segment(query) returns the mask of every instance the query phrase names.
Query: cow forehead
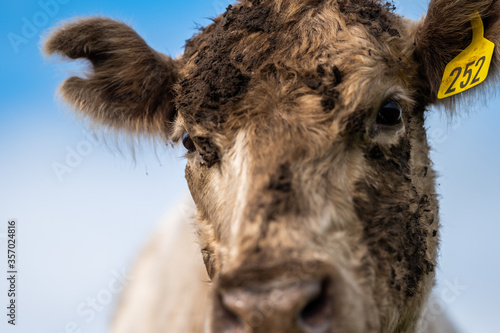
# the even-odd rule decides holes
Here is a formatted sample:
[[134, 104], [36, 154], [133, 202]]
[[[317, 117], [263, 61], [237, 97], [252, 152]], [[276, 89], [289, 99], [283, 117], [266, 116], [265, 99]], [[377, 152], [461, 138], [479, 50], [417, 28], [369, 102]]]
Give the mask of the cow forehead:
[[381, 103], [392, 87], [404, 85], [411, 70], [403, 59], [409, 58], [404, 54], [406, 40], [404, 24], [398, 16], [390, 12], [389, 8], [376, 2], [338, 1], [265, 1], [244, 1], [232, 7], [187, 43], [183, 59], [182, 80], [177, 86], [177, 108], [188, 128], [204, 128], [211, 132], [230, 127], [236, 128], [248, 123], [249, 116], [255, 123], [257, 118], [266, 123], [276, 113], [272, 111], [296, 112], [299, 118], [315, 119], [318, 124], [336, 120], [338, 131], [352, 121], [348, 120], [349, 115], [358, 111], [356, 117], [374, 104]]

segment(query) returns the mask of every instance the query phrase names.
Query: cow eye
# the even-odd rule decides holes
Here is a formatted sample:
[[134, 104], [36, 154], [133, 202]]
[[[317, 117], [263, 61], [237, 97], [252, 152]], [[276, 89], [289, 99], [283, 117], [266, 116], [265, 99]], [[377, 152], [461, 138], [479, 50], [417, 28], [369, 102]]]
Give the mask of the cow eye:
[[187, 149], [188, 153], [192, 153], [196, 151], [197, 149], [193, 141], [188, 133], [184, 133], [182, 140], [183, 146]]
[[400, 106], [394, 101], [390, 101], [390, 102], [386, 104], [380, 109], [378, 113], [376, 122], [380, 125], [389, 126], [393, 126], [397, 125], [401, 123], [402, 117], [402, 111]]

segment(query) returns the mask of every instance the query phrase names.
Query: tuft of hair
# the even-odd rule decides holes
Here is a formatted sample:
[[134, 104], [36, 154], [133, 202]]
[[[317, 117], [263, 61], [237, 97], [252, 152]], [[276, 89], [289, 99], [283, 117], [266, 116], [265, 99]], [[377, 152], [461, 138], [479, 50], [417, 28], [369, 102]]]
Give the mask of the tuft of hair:
[[51, 30], [44, 42], [43, 51], [47, 56], [56, 55], [71, 59], [86, 59], [92, 64], [92, 70], [83, 77], [71, 77], [64, 81], [58, 90], [64, 101], [71, 105], [77, 113], [90, 121], [90, 123], [104, 129], [137, 137], [161, 138], [168, 140], [172, 129], [176, 111], [173, 101], [173, 86], [178, 80], [178, 63], [169, 57], [153, 50], [133, 29], [124, 23], [101, 17], [90, 17], [67, 22]]

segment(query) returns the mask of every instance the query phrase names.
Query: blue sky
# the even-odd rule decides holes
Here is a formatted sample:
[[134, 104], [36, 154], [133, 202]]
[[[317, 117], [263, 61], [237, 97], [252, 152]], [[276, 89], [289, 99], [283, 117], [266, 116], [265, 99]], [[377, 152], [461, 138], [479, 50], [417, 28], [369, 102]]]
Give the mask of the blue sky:
[[[67, 323], [76, 322], [83, 332], [105, 332], [117, 295], [88, 323], [76, 313], [79, 306], [98, 294], [117, 273], [127, 269], [155, 226], [187, 192], [183, 174], [183, 150], [169, 150], [159, 146], [155, 151], [146, 145], [134, 161], [125, 148], [122, 155], [105, 142], [95, 140], [86, 130], [85, 124], [76, 120], [55, 97], [55, 89], [65, 77], [78, 71], [81, 66], [44, 59], [39, 51], [40, 35], [58, 22], [75, 16], [106, 15], [130, 23], [149, 44], [157, 50], [173, 56], [180, 54], [185, 41], [196, 31], [196, 26], [209, 24], [209, 18], [221, 12], [231, 2], [226, 0], [166, 1], [150, 1], [143, 5], [136, 1], [59, 0], [57, 7], [46, 7], [52, 1], [3, 1], [0, 8], [0, 194], [0, 248], [5, 246], [3, 236], [8, 218], [17, 218], [19, 222], [20, 307], [19, 325], [13, 328], [0, 321], [1, 332], [63, 332]], [[500, 230], [500, 182], [498, 176], [500, 168], [499, 99], [493, 97], [488, 106], [476, 105], [463, 116], [451, 124], [436, 110], [430, 113], [427, 124], [436, 168], [440, 174], [438, 190], [441, 196], [442, 237], [441, 260], [436, 297], [446, 304], [447, 309], [464, 332], [497, 333], [500, 291], [498, 286], [500, 247], [497, 240]], [[54, 163], [64, 163], [71, 152], [83, 148], [86, 153], [60, 181], [53, 169]], [[396, 1], [400, 13], [415, 19], [424, 14], [427, 1]], [[441, 296], [449, 294], [452, 284], [461, 285], [452, 301]], [[25, 39], [14, 48], [9, 39], [15, 34]], [[6, 302], [4, 282], [0, 282], [0, 305]], [[26, 30], [26, 22], [33, 24], [34, 31]], [[5, 258], [0, 258], [0, 269], [4, 271]]]

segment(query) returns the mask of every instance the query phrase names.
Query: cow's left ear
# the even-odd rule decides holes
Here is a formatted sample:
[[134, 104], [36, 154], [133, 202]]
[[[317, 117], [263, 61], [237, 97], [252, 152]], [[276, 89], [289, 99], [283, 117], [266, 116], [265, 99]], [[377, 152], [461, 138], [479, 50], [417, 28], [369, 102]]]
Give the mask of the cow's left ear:
[[[471, 43], [475, 32], [480, 31], [479, 28], [472, 29], [472, 23], [475, 19], [476, 26], [481, 21], [484, 28], [484, 38], [496, 44], [489, 69], [489, 77], [495, 76], [500, 64], [500, 0], [431, 0], [427, 14], [418, 23], [414, 31], [415, 49], [415, 58], [421, 67], [420, 71], [424, 76], [424, 84], [423, 91], [428, 97], [427, 103], [435, 103], [438, 99], [438, 92], [442, 89], [440, 98], [445, 98], [447, 92], [450, 96], [461, 84], [464, 88], [475, 79], [479, 79], [478, 73], [479, 69], [484, 70], [487, 64], [480, 60], [480, 55], [476, 62], [467, 68], [467, 62], [464, 62], [464, 68], [453, 71], [454, 63], [447, 68], [447, 81], [442, 86], [446, 66], [467, 48]], [[472, 70], [472, 76], [468, 81], [469, 70]], [[481, 37], [477, 33], [473, 38]]]
[[61, 85], [60, 90], [63, 99], [74, 107], [75, 111], [95, 124], [134, 135], [144, 135], [168, 139], [172, 130], [172, 123], [176, 115], [173, 99], [173, 86], [178, 80], [179, 66], [176, 61], [150, 48], [142, 38], [131, 28], [125, 24], [107, 18], [93, 17], [73, 21], [53, 30], [44, 43], [44, 52], [48, 55], [59, 54], [70, 59], [87, 58], [94, 69], [84, 77], [70, 77]]

